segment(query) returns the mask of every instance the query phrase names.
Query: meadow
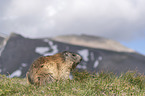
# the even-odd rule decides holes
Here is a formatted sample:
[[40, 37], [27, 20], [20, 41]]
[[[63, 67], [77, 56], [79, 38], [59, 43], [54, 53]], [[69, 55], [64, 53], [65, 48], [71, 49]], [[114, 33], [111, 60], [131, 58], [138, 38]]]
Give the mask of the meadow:
[[109, 73], [101, 72], [97, 74], [90, 74], [87, 72], [80, 72], [76, 71], [74, 72], [73, 73], [74, 79], [72, 80], [60, 81], [48, 84], [47, 85], [38, 87], [39, 86], [30, 85], [26, 83], [26, 78], [8, 78], [4, 75], [0, 75], [0, 96], [145, 96], [145, 76], [137, 73], [135, 72], [129, 72], [122, 74], [119, 76], [117, 76], [113, 73]]

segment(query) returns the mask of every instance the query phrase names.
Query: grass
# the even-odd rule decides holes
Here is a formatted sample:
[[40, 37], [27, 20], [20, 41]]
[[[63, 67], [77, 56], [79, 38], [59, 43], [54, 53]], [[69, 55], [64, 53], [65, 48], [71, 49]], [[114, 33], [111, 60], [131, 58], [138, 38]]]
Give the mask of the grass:
[[74, 72], [73, 75], [74, 75], [74, 79], [73, 80], [69, 80], [56, 82], [42, 86], [38, 87], [33, 85], [30, 85], [26, 83], [26, 78], [7, 78], [6, 76], [2, 75], [0, 75], [0, 96], [97, 96], [95, 95], [100, 96], [145, 96], [145, 76], [140, 74], [138, 74], [135, 72], [128, 72], [124, 74], [121, 74], [119, 77], [112, 73], [106, 73], [102, 72], [97, 74], [98, 75], [93, 75], [86, 72]]

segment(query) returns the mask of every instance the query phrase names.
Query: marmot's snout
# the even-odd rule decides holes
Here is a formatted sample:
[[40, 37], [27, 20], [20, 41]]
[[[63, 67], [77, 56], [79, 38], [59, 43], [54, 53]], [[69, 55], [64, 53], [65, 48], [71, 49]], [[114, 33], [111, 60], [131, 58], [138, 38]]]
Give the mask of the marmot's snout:
[[76, 54], [76, 57], [77, 61], [76, 59], [77, 63], [80, 63], [82, 61], [82, 57], [80, 55]]
[[[71, 63], [70, 67], [71, 65], [71, 70], [75, 69], [78, 64], [82, 61], [82, 58], [79, 54], [71, 52], [65, 51], [63, 53], [66, 61], [67, 60], [72, 62], [74, 63]], [[69, 62], [68, 64], [70, 64]]]

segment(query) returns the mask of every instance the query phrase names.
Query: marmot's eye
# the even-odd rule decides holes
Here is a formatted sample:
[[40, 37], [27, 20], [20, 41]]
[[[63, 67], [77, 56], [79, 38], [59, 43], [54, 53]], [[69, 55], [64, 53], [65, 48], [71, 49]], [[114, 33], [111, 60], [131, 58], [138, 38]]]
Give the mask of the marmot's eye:
[[77, 56], [74, 54], [72, 54], [72, 56]]
[[66, 56], [68, 56], [68, 53], [65, 53]]
[[65, 56], [68, 56], [69, 53], [66, 51], [63, 53]]
[[41, 67], [42, 68], [44, 65], [41, 66]]
[[39, 82], [40, 81], [40, 77], [38, 77]]

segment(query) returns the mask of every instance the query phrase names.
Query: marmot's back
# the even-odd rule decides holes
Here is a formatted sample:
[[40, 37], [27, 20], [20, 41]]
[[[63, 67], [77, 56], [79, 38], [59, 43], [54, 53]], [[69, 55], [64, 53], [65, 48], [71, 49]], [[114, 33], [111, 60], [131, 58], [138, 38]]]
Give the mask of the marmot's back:
[[52, 81], [63, 79], [67, 79], [69, 78], [70, 70], [74, 69], [80, 62], [82, 59], [83, 58], [79, 55], [75, 53], [65, 51], [65, 52], [54, 54], [56, 55], [48, 56], [43, 57], [45, 56], [40, 57], [34, 61], [30, 67], [30, 68], [27, 73], [26, 75], [28, 83], [38, 85], [45, 85], [47, 83], [54, 82]]

